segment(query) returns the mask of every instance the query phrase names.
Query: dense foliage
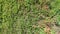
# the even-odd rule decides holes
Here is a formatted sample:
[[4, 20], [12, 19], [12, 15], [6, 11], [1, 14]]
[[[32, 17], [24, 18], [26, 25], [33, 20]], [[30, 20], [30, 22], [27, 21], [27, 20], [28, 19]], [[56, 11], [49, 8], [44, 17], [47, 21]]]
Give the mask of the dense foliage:
[[[60, 29], [58, 28], [57, 27], [60, 27], [60, 0], [0, 0], [0, 34], [55, 34], [55, 32], [58, 32], [58, 29], [59, 29], [60, 32]], [[57, 29], [55, 29], [56, 27]], [[46, 32], [45, 30], [47, 30]], [[49, 27], [47, 28], [47, 27]], [[54, 27], [54, 28], [53, 27]], [[47, 30], [48, 29], [48, 30]], [[55, 30], [54, 29], [55, 29]]]

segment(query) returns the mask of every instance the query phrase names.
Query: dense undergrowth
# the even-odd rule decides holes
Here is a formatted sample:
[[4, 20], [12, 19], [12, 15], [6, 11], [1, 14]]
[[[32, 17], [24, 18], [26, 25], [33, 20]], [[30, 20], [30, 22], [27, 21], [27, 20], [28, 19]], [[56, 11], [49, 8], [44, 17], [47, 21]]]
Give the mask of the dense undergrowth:
[[[58, 30], [57, 29], [59, 29], [59, 28], [57, 28], [58, 27], [60, 26], [60, 0], [0, 0], [0, 34], [55, 34], [55, 32], [58, 32]], [[56, 27], [57, 29], [55, 29]], [[56, 25], [54, 26], [54, 25]], [[55, 26], [57, 26], [55, 27]], [[53, 27], [54, 27], [54, 28]], [[55, 29], [55, 30], [54, 30]]]

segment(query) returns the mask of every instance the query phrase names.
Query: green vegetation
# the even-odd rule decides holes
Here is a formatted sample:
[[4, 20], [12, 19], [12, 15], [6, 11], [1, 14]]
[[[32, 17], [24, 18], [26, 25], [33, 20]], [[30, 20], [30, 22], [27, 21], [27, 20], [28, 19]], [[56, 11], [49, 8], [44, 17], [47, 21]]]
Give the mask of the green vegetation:
[[[59, 28], [60, 28], [60, 0], [0, 0], [0, 34], [55, 34], [55, 32], [59, 32], [60, 30]], [[59, 27], [59, 28], [56, 27]], [[49, 27], [47, 28], [47, 27]], [[53, 28], [53, 27], [55, 27]], [[58, 30], [59, 29], [59, 31]], [[55, 26], [54, 26], [55, 25]], [[55, 29], [56, 28], [56, 29]], [[55, 29], [55, 30], [54, 29]]]

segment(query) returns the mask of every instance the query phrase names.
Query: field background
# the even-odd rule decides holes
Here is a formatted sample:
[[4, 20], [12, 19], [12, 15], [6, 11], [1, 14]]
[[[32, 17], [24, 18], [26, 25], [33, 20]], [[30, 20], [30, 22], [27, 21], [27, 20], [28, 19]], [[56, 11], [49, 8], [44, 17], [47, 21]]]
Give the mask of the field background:
[[[59, 28], [57, 28], [59, 26], [60, 27], [60, 0], [0, 0], [0, 34], [55, 34], [56, 33], [56, 31], [59, 31], [57, 29], [59, 29]], [[53, 25], [58, 24], [56, 25], [57, 27], [55, 27]], [[57, 28], [57, 29], [54, 30], [54, 28]], [[53, 29], [52, 27], [54, 27]], [[48, 31], [47, 29], [49, 29]], [[48, 28], [47, 28], [48, 27]], [[46, 30], [46, 31], [45, 31]], [[56, 30], [56, 31], [55, 31]]]

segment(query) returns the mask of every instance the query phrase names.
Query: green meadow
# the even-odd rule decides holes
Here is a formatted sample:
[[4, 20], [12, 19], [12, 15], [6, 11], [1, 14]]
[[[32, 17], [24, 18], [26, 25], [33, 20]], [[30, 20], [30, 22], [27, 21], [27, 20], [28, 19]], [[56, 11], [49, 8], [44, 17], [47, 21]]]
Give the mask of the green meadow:
[[0, 34], [55, 34], [56, 32], [56, 34], [60, 33], [60, 0], [0, 0]]

